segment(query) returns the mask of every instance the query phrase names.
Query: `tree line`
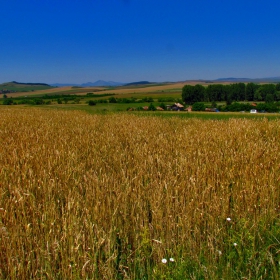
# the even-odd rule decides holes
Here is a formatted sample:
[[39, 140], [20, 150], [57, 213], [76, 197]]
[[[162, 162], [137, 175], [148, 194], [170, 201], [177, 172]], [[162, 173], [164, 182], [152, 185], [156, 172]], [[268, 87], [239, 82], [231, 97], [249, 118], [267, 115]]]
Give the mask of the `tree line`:
[[182, 100], [187, 104], [192, 104], [196, 102], [207, 102], [226, 101], [227, 105], [229, 105], [233, 102], [244, 101], [264, 101], [268, 103], [280, 100], [280, 83], [276, 84], [263, 84], [263, 85], [252, 83], [244, 84], [246, 83], [237, 83], [228, 85], [217, 84], [209, 85], [205, 87], [199, 84], [194, 86], [190, 85], [185, 85], [182, 90]]

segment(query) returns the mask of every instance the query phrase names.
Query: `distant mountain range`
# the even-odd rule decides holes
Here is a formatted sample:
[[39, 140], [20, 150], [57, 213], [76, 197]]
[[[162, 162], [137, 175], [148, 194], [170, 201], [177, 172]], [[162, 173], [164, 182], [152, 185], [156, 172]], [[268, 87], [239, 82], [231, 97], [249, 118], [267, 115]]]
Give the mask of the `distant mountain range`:
[[8, 84], [12, 84], [21, 85], [36, 86], [49, 86], [48, 84], [44, 83], [25, 83], [13, 81], [9, 83], [5, 83]]
[[[95, 82], [90, 82], [79, 84], [61, 84], [63, 83], [50, 84], [51, 86], [58, 87], [70, 86], [87, 87], [100, 87], [104, 86], [107, 87], [114, 86], [112, 87], [121, 86], [132, 86], [153, 84], [158, 84], [156, 83], [157, 82], [141, 81], [129, 83], [125, 83], [110, 81], [99, 80]], [[237, 78], [231, 77], [225, 78], [221, 78], [210, 80], [204, 79], [196, 80], [190, 80], [192, 81], [211, 83], [224, 82], [230, 82], [234, 83], [241, 82], [253, 82], [258, 83], [262, 82], [271, 83], [276, 82], [280, 82], [280, 76], [278, 77], [256, 78]], [[189, 80], [184, 81], [186, 82], [191, 81]], [[159, 84], [163, 84], [161, 83], [157, 83]]]
[[146, 81], [140, 81], [138, 82], [134, 82], [125, 84], [125, 86], [130, 86], [145, 85], [152, 84], [156, 84], [158, 83], [154, 83]]
[[71, 86], [88, 87], [108, 86], [120, 86], [125, 85], [125, 83], [109, 81], [97, 80], [99, 81], [94, 82], [90, 82], [79, 84], [64, 84], [60, 83], [50, 84], [51, 86], [58, 87]]
[[[52, 84], [38, 83], [20, 83], [15, 81], [7, 83], [0, 84], [0, 86], [7, 88], [8, 85], [15, 87], [21, 86], [28, 87], [34, 87], [34, 90], [41, 88], [46, 88], [50, 86], [55, 87], [75, 86], [80, 87], [106, 87], [129, 86], [137, 86], [153, 84], [163, 84], [162, 82], [156, 83], [157, 82], [141, 81], [129, 83], [126, 83], [110, 81], [99, 80], [95, 82], [89, 82], [80, 84], [68, 83], [56, 83]], [[259, 83], [276, 83], [280, 82], [280, 76], [276, 77], [258, 78], [236, 78], [232, 77], [215, 79], [211, 80], [205, 79], [193, 80], [177, 81], [180, 82], [193, 82], [202, 83], [200, 82], [209, 83], [229, 82], [233, 83], [242, 82], [246, 83], [250, 82]], [[176, 83], [175, 81], [171, 83]]]
[[95, 82], [90, 82], [79, 84], [64, 84], [60, 83], [50, 84], [51, 86], [58, 87], [70, 86], [87, 87], [92, 87], [113, 86], [113, 87], [118, 86], [131, 86], [144, 85], [151, 84], [155, 84], [157, 83], [152, 83], [148, 81], [141, 81], [129, 83], [125, 83], [110, 81], [99, 80]]
[[215, 80], [211, 80], [214, 82], [219, 81], [224, 82], [228, 81], [229, 82], [280, 82], [280, 77], [276, 77], [258, 78], [235, 78], [232, 77], [228, 78], [220, 78]]

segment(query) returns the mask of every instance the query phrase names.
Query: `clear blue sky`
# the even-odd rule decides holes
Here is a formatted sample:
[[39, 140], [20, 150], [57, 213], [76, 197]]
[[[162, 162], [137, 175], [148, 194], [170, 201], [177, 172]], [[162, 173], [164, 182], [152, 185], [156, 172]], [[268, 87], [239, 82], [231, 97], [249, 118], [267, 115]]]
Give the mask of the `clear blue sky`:
[[0, 50], [0, 83], [15, 80], [17, 82], [74, 83], [93, 82], [100, 79], [108, 81], [130, 82], [143, 80], [154, 81], [177, 81], [189, 79], [212, 79], [224, 77], [246, 77], [251, 78], [280, 76], [280, 0], [195, 0], [67, 0], [0, 0], [0, 33], [1, 37]]

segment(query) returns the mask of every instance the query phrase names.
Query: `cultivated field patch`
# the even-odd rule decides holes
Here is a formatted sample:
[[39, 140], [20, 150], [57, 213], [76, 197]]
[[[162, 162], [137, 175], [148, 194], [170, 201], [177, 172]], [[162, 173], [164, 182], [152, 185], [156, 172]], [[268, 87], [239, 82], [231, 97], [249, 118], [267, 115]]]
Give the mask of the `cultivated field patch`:
[[231, 119], [227, 121], [171, 118], [160, 118], [146, 115], [118, 114], [92, 115], [77, 111], [45, 110], [38, 108], [13, 108], [0, 109], [0, 152], [0, 279], [211, 279], [275, 279], [279, 278], [280, 244], [279, 210], [280, 200], [280, 157], [280, 125], [279, 121], [239, 119]]

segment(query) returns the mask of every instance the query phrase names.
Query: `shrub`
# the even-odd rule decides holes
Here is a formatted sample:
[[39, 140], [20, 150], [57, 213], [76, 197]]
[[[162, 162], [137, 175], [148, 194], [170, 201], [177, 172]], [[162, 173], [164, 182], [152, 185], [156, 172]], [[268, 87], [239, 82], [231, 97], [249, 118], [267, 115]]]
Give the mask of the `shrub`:
[[97, 102], [95, 103], [108, 103], [108, 100], [106, 99], [100, 99], [95, 101]]
[[93, 106], [96, 105], [96, 102], [92, 100], [89, 100], [88, 103], [89, 106]]
[[274, 101], [274, 95], [272, 94], [267, 94], [265, 97], [265, 102], [268, 103], [273, 103]]
[[255, 107], [248, 103], [241, 103], [235, 102], [231, 104], [221, 108], [223, 112], [224, 111], [238, 112], [241, 111], [250, 111], [251, 109], [255, 109]]
[[117, 103], [117, 99], [114, 97], [110, 97], [109, 99], [109, 103]]
[[158, 102], [175, 102], [175, 98], [169, 97], [165, 98], [158, 98]]
[[40, 105], [44, 104], [44, 103], [43, 99], [34, 99], [33, 102], [34, 105]]
[[278, 107], [277, 107], [276, 103], [259, 103], [256, 107], [256, 108], [259, 112], [263, 111], [270, 112], [276, 112], [278, 111]]
[[3, 105], [12, 105], [13, 104], [13, 100], [8, 98], [5, 98], [3, 102]]
[[149, 111], [156, 111], [156, 107], [152, 104], [154, 103], [151, 103], [148, 108]]
[[167, 108], [165, 104], [163, 103], [162, 102], [159, 106], [163, 109], [166, 110]]
[[150, 97], [144, 97], [142, 100], [142, 102], [154, 102], [154, 99]]
[[205, 111], [205, 107], [204, 103], [201, 102], [197, 102], [192, 105], [192, 110], [195, 111]]
[[71, 101], [71, 98], [69, 98], [65, 97], [63, 100], [66, 105], [70, 99]]

